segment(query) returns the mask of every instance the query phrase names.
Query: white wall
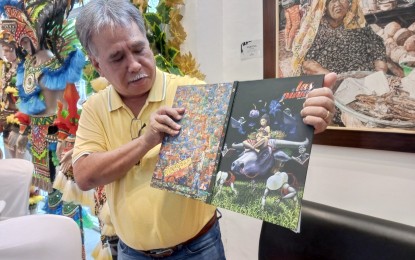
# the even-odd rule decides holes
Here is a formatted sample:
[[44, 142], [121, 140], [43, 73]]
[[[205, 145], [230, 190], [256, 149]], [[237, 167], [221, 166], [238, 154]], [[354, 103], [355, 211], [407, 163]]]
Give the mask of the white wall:
[[[415, 226], [415, 154], [405, 153], [362, 149], [314, 145], [312, 151], [304, 198], [308, 200], [409, 225]], [[210, 1], [192, 0], [186, 2], [185, 29], [189, 35], [186, 50], [191, 51], [201, 65], [201, 71], [207, 75], [207, 82], [212, 83], [239, 80], [250, 80], [262, 78], [262, 59], [240, 60], [240, 44], [244, 41], [262, 39], [262, 1], [247, 0], [243, 1], [232, 0], [222, 1], [216, 0]], [[257, 259], [261, 221], [225, 210], [221, 210], [224, 216], [220, 223], [227, 258], [231, 260], [248, 260]], [[188, 12], [187, 8], [193, 8], [193, 12]]]
[[187, 35], [186, 41], [182, 46], [181, 51], [186, 52], [190, 51], [200, 65], [200, 70], [207, 76], [206, 80], [208, 83], [229, 82], [236, 80], [252, 80], [262, 78], [263, 65], [262, 64], [262, 58], [257, 58], [241, 61], [240, 52], [240, 46], [242, 42], [253, 40], [262, 40], [262, 1], [252, 0], [228, 0], [224, 1], [218, 0], [211, 0], [207, 1], [199, 0], [186, 1], [185, 7], [182, 10], [183, 18], [182, 23], [185, 28]]
[[224, 81], [245, 80], [250, 80], [261, 79], [263, 76], [263, 57], [250, 59], [242, 61], [240, 55], [240, 48], [242, 43], [246, 41], [257, 40], [263, 40], [262, 11], [262, 1], [256, 0], [246, 0], [242, 1], [238, 0], [227, 0], [223, 2], [223, 12], [224, 16], [223, 21], [223, 49]]
[[375, 150], [313, 145], [304, 198], [313, 201], [332, 206], [405, 224], [415, 226], [415, 154]]
[[222, 59], [223, 45], [222, 37], [223, 31], [223, 12], [221, 0], [210, 0], [208, 1], [192, 0], [190, 1], [186, 1], [185, 7], [181, 10], [183, 17], [182, 23], [187, 34], [186, 40], [181, 47], [181, 51], [186, 53], [190, 51], [200, 65], [200, 71], [207, 76], [205, 80], [209, 83], [223, 82], [223, 63]]

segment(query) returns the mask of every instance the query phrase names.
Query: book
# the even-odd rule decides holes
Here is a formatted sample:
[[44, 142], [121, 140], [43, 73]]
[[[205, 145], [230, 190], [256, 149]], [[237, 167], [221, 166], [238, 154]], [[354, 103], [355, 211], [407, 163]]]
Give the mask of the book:
[[172, 107], [183, 107], [187, 110], [179, 123], [182, 128], [177, 136], [167, 136], [163, 139], [157, 164], [151, 182], [152, 187], [169, 191], [275, 224], [280, 225], [298, 232], [301, 205], [313, 138], [313, 128], [303, 123], [300, 113], [307, 94], [311, 90], [322, 86], [324, 77], [320, 75], [288, 78], [268, 79], [249, 81], [237, 81], [230, 83], [178, 86]]

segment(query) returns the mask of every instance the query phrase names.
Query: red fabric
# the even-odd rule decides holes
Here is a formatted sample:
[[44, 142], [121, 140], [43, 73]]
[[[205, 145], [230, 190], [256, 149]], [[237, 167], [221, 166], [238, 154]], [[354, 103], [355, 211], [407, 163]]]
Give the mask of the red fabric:
[[58, 129], [66, 132], [70, 130], [69, 129], [66, 125], [65, 119], [62, 114], [63, 108], [63, 103], [61, 101], [57, 101], [58, 105], [57, 117], [56, 118], [54, 122], [54, 126], [55, 124], [58, 128]]
[[69, 85], [68, 83], [64, 93], [64, 98], [66, 101], [68, 105], [68, 109], [69, 115], [68, 115], [66, 123], [69, 128], [69, 133], [75, 136], [78, 125], [78, 121], [80, 117], [78, 113], [77, 104], [78, 101], [80, 97], [76, 89], [75, 84], [71, 83]]
[[78, 125], [78, 121], [80, 117], [78, 113], [77, 104], [79, 99], [79, 95], [74, 84], [69, 82], [66, 87], [63, 96], [67, 104], [67, 108], [66, 112], [69, 112], [65, 118], [63, 115], [64, 110], [62, 102], [58, 101], [58, 108], [57, 117], [54, 123], [61, 131], [67, 132], [75, 136]]
[[16, 112], [14, 116], [19, 120], [20, 124], [29, 125], [30, 125], [30, 117], [28, 115], [21, 112]]

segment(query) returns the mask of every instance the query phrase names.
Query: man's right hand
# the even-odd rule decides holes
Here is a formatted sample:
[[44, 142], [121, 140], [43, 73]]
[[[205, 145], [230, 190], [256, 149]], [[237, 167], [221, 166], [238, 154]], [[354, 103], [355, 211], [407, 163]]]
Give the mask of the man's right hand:
[[167, 134], [173, 136], [179, 134], [181, 126], [178, 124], [176, 122], [182, 119], [185, 109], [183, 108], [173, 108], [165, 106], [160, 108], [150, 116], [150, 120], [148, 128], [143, 136], [144, 140], [151, 148], [159, 144], [162, 140], [166, 133]]

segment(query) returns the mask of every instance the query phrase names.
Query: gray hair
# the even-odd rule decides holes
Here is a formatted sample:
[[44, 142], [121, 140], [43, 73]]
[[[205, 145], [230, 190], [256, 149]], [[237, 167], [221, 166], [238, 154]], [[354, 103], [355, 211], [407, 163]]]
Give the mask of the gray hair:
[[143, 18], [139, 10], [128, 0], [91, 0], [89, 3], [82, 7], [80, 12], [76, 19], [76, 33], [82, 45], [88, 54], [95, 55], [94, 48], [91, 41], [93, 36], [99, 34], [99, 31], [109, 26], [113, 30], [119, 26], [126, 27], [130, 26], [133, 21], [136, 24], [141, 32], [146, 36], [146, 30]]

